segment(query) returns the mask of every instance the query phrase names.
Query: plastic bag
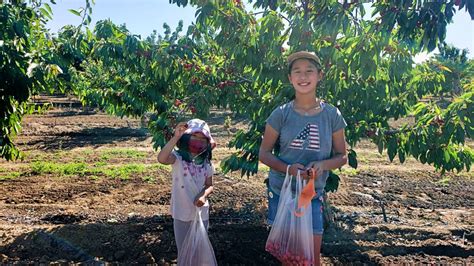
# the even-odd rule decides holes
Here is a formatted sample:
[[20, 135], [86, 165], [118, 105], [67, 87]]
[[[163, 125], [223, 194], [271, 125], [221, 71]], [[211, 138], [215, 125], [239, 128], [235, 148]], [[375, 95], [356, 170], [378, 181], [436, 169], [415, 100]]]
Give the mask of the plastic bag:
[[298, 200], [298, 204], [297, 206], [298, 210], [302, 210], [303, 212], [303, 213], [299, 213], [297, 210], [294, 215], [301, 217], [300, 216], [304, 215], [304, 208], [305, 207], [311, 204], [311, 200], [317, 195], [314, 184], [316, 176], [315, 174], [315, 170], [311, 169], [310, 179], [309, 179], [307, 183], [302, 189], [300, 194], [299, 195]]
[[311, 203], [301, 208], [298, 208], [298, 200], [303, 187], [303, 181], [298, 171], [296, 179], [295, 191], [292, 191], [292, 183], [293, 177], [288, 174], [288, 168], [282, 188], [278, 205], [277, 213], [272, 227], [266, 243], [265, 249], [285, 265], [314, 265], [314, 248], [312, 226], [312, 214]]
[[182, 252], [178, 256], [178, 266], [190, 266], [217, 265], [217, 263], [214, 252], [213, 248], [208, 237], [207, 231], [203, 223], [201, 215], [201, 208], [196, 207], [196, 214], [183, 243]]

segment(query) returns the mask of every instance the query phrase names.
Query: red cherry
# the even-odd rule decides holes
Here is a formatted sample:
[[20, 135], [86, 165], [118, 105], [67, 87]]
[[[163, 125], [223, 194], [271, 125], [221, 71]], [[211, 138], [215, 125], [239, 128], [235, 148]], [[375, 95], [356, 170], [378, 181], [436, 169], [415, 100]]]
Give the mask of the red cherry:
[[217, 86], [219, 89], [223, 89], [226, 85], [226, 83], [224, 82], [219, 82]]
[[373, 130], [368, 130], [366, 133], [367, 137], [371, 138], [375, 136], [375, 131]]

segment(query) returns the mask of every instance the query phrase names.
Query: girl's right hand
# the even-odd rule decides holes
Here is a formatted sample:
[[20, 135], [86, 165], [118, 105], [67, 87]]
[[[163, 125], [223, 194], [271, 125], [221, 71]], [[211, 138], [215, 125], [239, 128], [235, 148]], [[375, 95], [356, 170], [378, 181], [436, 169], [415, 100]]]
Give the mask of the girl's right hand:
[[179, 122], [175, 128], [174, 132], [174, 136], [176, 139], [180, 139], [182, 135], [183, 135], [185, 131], [188, 127], [187, 123], [185, 122]]
[[295, 163], [290, 166], [288, 171], [290, 175], [291, 175], [296, 177], [299, 169], [300, 172], [300, 176], [305, 179], [308, 179], [309, 177], [309, 176], [304, 165], [297, 163]]

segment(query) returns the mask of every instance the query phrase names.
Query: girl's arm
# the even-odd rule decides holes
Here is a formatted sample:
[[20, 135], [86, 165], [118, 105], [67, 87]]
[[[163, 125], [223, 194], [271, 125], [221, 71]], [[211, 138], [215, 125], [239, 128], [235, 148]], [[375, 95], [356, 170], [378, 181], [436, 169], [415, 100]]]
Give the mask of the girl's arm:
[[346, 144], [344, 132], [344, 129], [340, 129], [332, 134], [332, 140], [333, 138], [332, 145], [333, 155], [331, 158], [324, 160], [310, 163], [309, 167], [313, 167], [316, 171], [316, 175], [319, 176], [323, 171], [336, 169], [341, 167], [347, 163], [347, 157]]
[[178, 141], [184, 133], [187, 127], [187, 125], [185, 122], [181, 122], [176, 126], [174, 135], [168, 142], [160, 151], [158, 155], [158, 161], [163, 164], [172, 164], [175, 162], [176, 158], [174, 154], [172, 154], [172, 152]]
[[[266, 165], [275, 170], [281, 172], [286, 173], [287, 168], [288, 164], [282, 161], [273, 154], [272, 150], [278, 138], [279, 133], [269, 125], [267, 123], [265, 130], [262, 142], [259, 151], [259, 160]], [[297, 163], [290, 165], [289, 172], [291, 175], [296, 176], [298, 170], [301, 170], [301, 176], [306, 178], [307, 176], [306, 171], [302, 171], [305, 169], [304, 165]]]
[[199, 207], [203, 206], [205, 204], [207, 196], [209, 195], [213, 192], [212, 175], [210, 175], [210, 176], [206, 178], [204, 187], [201, 191], [196, 198], [195, 203], [196, 206]]

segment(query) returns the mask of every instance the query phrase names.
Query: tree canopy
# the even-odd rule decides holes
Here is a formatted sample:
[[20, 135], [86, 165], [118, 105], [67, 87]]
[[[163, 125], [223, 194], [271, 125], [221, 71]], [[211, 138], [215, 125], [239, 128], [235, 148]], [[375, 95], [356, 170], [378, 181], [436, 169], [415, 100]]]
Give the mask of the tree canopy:
[[[92, 6], [87, 0], [85, 8], [74, 13], [82, 18], [81, 26], [67, 26], [54, 38], [46, 30], [43, 23], [52, 16], [49, 4], [33, 1], [31, 5], [8, 2], [0, 4], [0, 23], [1, 29], [0, 52], [1, 74], [0, 89], [2, 136], [0, 155], [7, 159], [16, 159], [20, 154], [13, 144], [13, 138], [20, 129], [21, 118], [27, 111], [27, 102], [31, 95], [50, 90], [71, 91], [86, 104], [94, 105], [119, 116], [140, 116], [152, 112], [149, 127], [156, 147], [163, 146], [177, 121], [194, 116], [205, 118], [212, 106], [227, 108], [250, 121], [249, 129], [238, 131], [229, 145], [239, 150], [221, 163], [224, 171], [241, 170], [242, 175], [255, 174], [258, 168], [258, 151], [266, 118], [275, 107], [293, 98], [293, 91], [287, 79], [286, 56], [295, 50], [313, 50], [322, 58], [325, 78], [318, 88], [318, 96], [339, 108], [348, 122], [346, 134], [349, 145], [349, 165], [357, 167], [356, 144], [367, 137], [377, 145], [380, 152], [387, 151], [390, 161], [397, 157], [402, 163], [409, 155], [442, 171], [470, 169], [474, 153], [464, 142], [473, 136], [473, 64], [464, 51], [445, 45], [446, 28], [457, 12], [468, 12], [474, 18], [474, 3], [470, 1], [422, 1], [418, 0], [376, 1], [364, 4], [358, 1], [285, 1], [275, 0], [239, 1], [169, 0], [178, 6], [193, 5], [197, 9], [195, 21], [184, 33], [182, 23], [173, 31], [166, 24], [164, 36], [153, 34], [144, 40], [128, 31], [125, 25], [116, 25], [109, 20], [99, 21], [93, 29], [88, 28]], [[413, 56], [422, 51], [431, 51], [440, 46], [440, 53], [431, 61], [417, 65], [413, 61]], [[415, 120], [398, 128], [391, 127], [390, 121], [410, 116]], [[438, 105], [431, 96], [449, 95], [450, 99], [447, 105]], [[337, 188], [337, 176], [331, 176], [329, 190]]]

